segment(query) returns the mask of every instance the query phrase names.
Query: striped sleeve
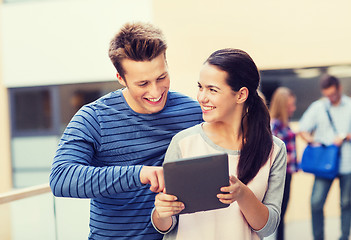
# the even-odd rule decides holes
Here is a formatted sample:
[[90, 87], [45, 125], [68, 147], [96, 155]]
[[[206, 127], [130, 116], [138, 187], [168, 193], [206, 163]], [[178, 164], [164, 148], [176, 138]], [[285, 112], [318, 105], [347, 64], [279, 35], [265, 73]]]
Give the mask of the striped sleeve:
[[142, 185], [140, 181], [139, 176], [142, 165], [126, 166], [105, 166], [97, 167], [93, 165], [94, 151], [100, 148], [101, 138], [100, 126], [97, 120], [97, 116], [92, 108], [88, 106], [82, 108], [74, 117], [66, 129], [60, 141], [52, 167], [50, 178], [50, 185], [54, 196], [63, 197], [91, 198], [112, 196], [117, 193], [131, 190]]

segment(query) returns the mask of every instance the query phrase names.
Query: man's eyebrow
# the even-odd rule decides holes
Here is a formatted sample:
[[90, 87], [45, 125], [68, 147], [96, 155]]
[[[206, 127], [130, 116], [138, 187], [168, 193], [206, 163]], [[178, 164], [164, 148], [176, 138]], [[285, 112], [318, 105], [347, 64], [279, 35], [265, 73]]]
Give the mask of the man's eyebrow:
[[168, 72], [167, 71], [159, 75], [159, 77], [157, 79], [164, 77], [164, 76], [168, 75]]

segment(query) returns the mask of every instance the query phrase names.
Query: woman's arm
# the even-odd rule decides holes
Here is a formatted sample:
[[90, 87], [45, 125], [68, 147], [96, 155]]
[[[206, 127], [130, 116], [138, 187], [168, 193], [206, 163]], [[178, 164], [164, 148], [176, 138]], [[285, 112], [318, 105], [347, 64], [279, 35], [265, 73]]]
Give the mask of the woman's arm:
[[263, 203], [259, 201], [251, 190], [237, 178], [233, 176], [230, 176], [230, 181], [231, 185], [227, 187], [222, 187], [221, 190], [223, 192], [230, 192], [227, 194], [218, 194], [217, 196], [222, 203], [229, 204], [234, 203], [232, 202], [237, 201], [240, 209], [249, 225], [255, 230], [259, 230], [263, 228], [266, 224], [268, 219], [269, 214], [268, 209]]
[[262, 202], [259, 201], [251, 190], [237, 178], [232, 176], [230, 177], [231, 184], [230, 186], [221, 188], [221, 192], [230, 192], [217, 195], [221, 202], [229, 204], [235, 201], [237, 201], [241, 211], [251, 228], [256, 231], [261, 238], [271, 235], [276, 229], [279, 223], [280, 217], [280, 212], [284, 188], [286, 169], [286, 149], [284, 143], [276, 138], [275, 138], [279, 145], [274, 147], [279, 147], [278, 151], [271, 168], [268, 183], [268, 188]]
[[184, 208], [184, 204], [180, 202], [177, 201], [177, 197], [175, 196], [163, 193], [160, 193], [156, 196], [155, 201], [155, 207], [153, 211], [151, 216], [153, 225], [158, 230], [162, 232], [166, 232], [171, 229], [171, 228], [174, 224], [172, 216], [180, 213]]

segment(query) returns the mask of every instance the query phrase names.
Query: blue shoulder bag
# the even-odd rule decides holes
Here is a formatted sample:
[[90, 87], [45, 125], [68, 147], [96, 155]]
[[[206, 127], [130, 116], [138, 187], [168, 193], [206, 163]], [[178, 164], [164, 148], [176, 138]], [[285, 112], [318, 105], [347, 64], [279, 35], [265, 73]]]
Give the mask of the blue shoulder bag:
[[[300, 168], [305, 172], [314, 174], [315, 176], [330, 179], [334, 179], [338, 175], [339, 169], [340, 151], [340, 147], [333, 144], [331, 145], [320, 145], [316, 146], [309, 144], [305, 149], [303, 153], [300, 165]], [[337, 135], [337, 131], [330, 114], [327, 108], [327, 114], [334, 131]]]

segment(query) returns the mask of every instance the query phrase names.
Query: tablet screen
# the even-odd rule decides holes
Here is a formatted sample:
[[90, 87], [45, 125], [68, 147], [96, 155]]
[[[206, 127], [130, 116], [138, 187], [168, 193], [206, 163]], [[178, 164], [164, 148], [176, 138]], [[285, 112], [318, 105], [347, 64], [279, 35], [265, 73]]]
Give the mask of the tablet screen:
[[217, 209], [220, 208], [228, 207], [229, 205], [220, 202], [216, 195], [221, 192], [220, 188], [229, 185], [228, 156], [226, 153], [220, 153], [218, 154], [214, 154], [202, 156], [180, 159], [163, 164], [166, 192], [169, 194], [177, 196], [178, 200], [184, 203], [185, 209], [180, 214]]

